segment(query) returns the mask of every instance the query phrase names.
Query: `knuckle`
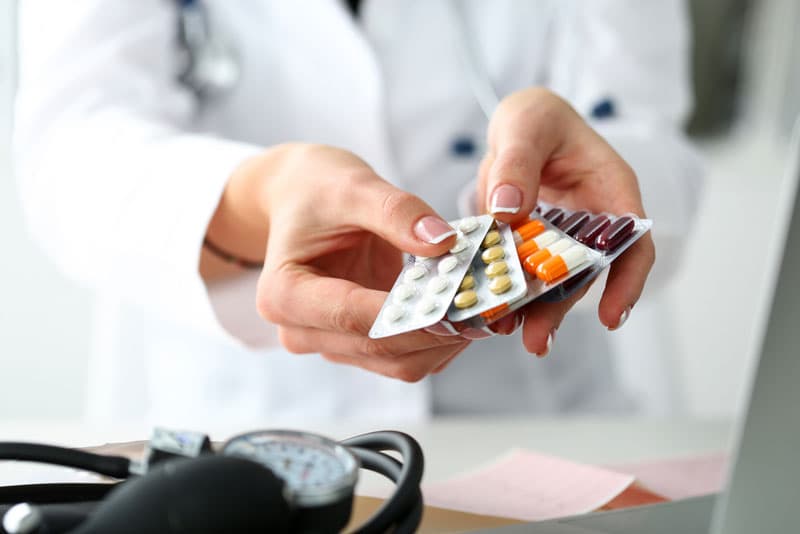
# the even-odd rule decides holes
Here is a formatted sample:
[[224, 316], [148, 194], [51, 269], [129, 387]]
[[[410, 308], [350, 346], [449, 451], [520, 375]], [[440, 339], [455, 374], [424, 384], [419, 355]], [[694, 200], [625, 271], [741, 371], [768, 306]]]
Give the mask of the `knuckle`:
[[277, 324], [282, 324], [286, 318], [281, 304], [284, 292], [280, 285], [267, 281], [268, 277], [262, 277], [259, 281], [257, 290], [256, 305], [257, 311], [261, 318], [270, 323]]
[[355, 310], [356, 309], [352, 302], [353, 289], [346, 295], [345, 299], [333, 308], [331, 313], [332, 315], [331, 322], [334, 328], [338, 331], [350, 334], [366, 334], [364, 324], [359, 315]]
[[380, 358], [392, 357], [396, 355], [386, 343], [379, 340], [372, 339], [367, 337], [360, 340], [360, 345], [359, 349], [362, 354]]
[[496, 157], [495, 166], [500, 172], [527, 168], [529, 165], [532, 148], [526, 144], [520, 143], [514, 143], [504, 148]]
[[417, 201], [417, 197], [410, 193], [399, 189], [393, 189], [384, 196], [382, 206], [382, 213], [385, 221], [389, 222], [393, 221], [407, 211], [409, 205], [414, 205]]
[[278, 333], [278, 339], [281, 344], [289, 353], [296, 354], [302, 354], [308, 352], [301, 337], [293, 334], [287, 329], [283, 328], [279, 328]]
[[394, 377], [404, 382], [411, 383], [415, 383], [420, 381], [427, 376], [427, 372], [425, 370], [417, 368], [405, 366], [400, 366], [393, 371]]

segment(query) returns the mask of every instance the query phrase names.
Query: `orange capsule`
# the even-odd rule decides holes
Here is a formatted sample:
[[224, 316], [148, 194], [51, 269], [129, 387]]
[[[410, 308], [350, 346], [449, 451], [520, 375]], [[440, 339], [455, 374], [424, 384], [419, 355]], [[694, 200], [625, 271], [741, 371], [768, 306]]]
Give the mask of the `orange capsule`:
[[523, 263], [524, 269], [532, 276], [536, 276], [536, 269], [539, 265], [555, 255], [564, 251], [573, 246], [574, 242], [569, 239], [564, 238], [557, 241], [551, 245], [536, 252], [525, 259]]
[[554, 256], [542, 263], [536, 269], [536, 276], [541, 280], [547, 283], [550, 283], [565, 275], [574, 269], [584, 264], [588, 259], [587, 248], [581, 245], [575, 245], [561, 253]]
[[516, 230], [523, 226], [532, 221], [531, 217], [527, 215], [527, 217], [521, 220], [511, 224], [510, 226], [512, 230]]
[[540, 234], [545, 231], [545, 226], [543, 222], [539, 220], [533, 220], [515, 229], [513, 233], [515, 244], [519, 245], [519, 244], [532, 238]]
[[517, 252], [520, 259], [523, 260], [529, 256], [545, 247], [546, 247], [558, 240], [559, 235], [554, 230], [547, 230], [529, 240], [527, 240], [517, 247]]

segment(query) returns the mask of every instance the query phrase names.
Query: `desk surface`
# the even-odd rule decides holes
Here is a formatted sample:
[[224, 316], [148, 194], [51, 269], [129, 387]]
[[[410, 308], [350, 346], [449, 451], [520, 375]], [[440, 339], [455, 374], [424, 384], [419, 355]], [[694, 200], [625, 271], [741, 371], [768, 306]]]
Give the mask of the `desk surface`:
[[[733, 440], [733, 425], [731, 421], [716, 420], [614, 418], [492, 418], [479, 417], [436, 419], [425, 423], [393, 425], [392, 428], [409, 433], [419, 441], [426, 455], [426, 481], [439, 480], [481, 466], [517, 446], [576, 461], [602, 465], [682, 456], [730, 450]], [[28, 421], [22, 422], [0, 421], [0, 440], [41, 441], [79, 446], [99, 445], [105, 443], [148, 439], [149, 431], [146, 427], [99, 427], [77, 422]], [[340, 439], [359, 433], [387, 427], [381, 424], [325, 424], [304, 425], [304, 429]], [[214, 440], [221, 440], [249, 428], [207, 429]], [[368, 478], [365, 483], [368, 488], [374, 485]]]

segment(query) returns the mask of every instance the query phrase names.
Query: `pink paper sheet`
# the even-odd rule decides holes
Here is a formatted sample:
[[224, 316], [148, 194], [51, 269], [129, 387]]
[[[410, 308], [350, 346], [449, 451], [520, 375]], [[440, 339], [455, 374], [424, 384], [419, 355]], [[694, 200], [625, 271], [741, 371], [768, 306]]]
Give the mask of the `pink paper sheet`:
[[700, 456], [677, 458], [648, 462], [613, 465], [607, 468], [635, 476], [638, 482], [651, 491], [673, 500], [681, 499], [714, 493], [720, 491], [725, 484], [727, 469], [728, 457], [727, 453], [716, 453]]
[[525, 450], [515, 450], [490, 465], [473, 472], [443, 481], [426, 484], [422, 488], [426, 505], [480, 514], [530, 521], [561, 517], [589, 512], [605, 504], [620, 493], [633, 482], [635, 477], [604, 468], [586, 465]]

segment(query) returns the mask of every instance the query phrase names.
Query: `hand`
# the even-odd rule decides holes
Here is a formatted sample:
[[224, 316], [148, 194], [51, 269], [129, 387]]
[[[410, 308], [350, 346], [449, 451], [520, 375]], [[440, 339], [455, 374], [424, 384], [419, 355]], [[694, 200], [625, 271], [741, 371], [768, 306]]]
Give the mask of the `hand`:
[[[481, 164], [478, 183], [478, 199], [482, 199], [487, 210], [503, 221], [513, 222], [522, 218], [533, 210], [538, 198], [557, 205], [617, 214], [632, 213], [645, 217], [636, 175], [625, 162], [566, 102], [547, 90], [534, 88], [512, 94], [502, 101], [491, 120], [488, 136], [489, 150]], [[611, 330], [621, 327], [640, 295], [655, 258], [655, 248], [649, 232], [612, 264], [607, 283], [599, 307], [599, 316], [602, 323]], [[536, 303], [525, 308], [523, 339], [527, 350], [542, 355], [546, 354], [561, 320], [582, 294], [559, 303], [546, 304]]]
[[258, 237], [237, 247], [251, 258], [259, 243], [266, 243], [265, 261], [257, 289], [257, 308], [264, 319], [278, 326], [280, 342], [292, 353], [320, 353], [330, 361], [358, 366], [380, 374], [408, 381], [417, 381], [460, 353], [470, 342], [459, 336], [441, 336], [426, 332], [414, 332], [374, 341], [367, 334], [402, 266], [402, 251], [430, 257], [445, 253], [455, 243], [455, 231], [422, 200], [385, 182], [364, 162], [349, 152], [326, 146], [291, 144], [274, 148], [244, 164], [233, 176], [209, 230], [209, 238], [224, 239], [213, 234], [219, 229], [248, 228]]

